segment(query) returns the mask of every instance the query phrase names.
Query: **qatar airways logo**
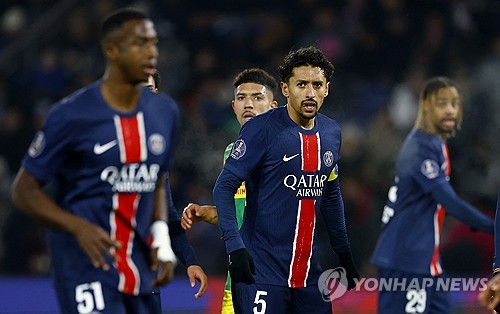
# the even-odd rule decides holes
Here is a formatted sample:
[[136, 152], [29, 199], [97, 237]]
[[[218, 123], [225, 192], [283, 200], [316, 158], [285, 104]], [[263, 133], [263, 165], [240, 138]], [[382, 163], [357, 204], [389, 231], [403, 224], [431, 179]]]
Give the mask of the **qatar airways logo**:
[[101, 181], [109, 183], [111, 185], [114, 192], [135, 193], [153, 192], [155, 188], [160, 168], [159, 164], [152, 164], [148, 166], [147, 164], [132, 163], [124, 165], [120, 168], [113, 166], [106, 167], [101, 173], [100, 177]]
[[283, 183], [286, 187], [296, 192], [296, 197], [318, 197], [322, 196], [323, 187], [324, 187], [327, 180], [327, 175], [309, 174], [303, 175], [299, 177], [292, 175], [288, 175], [284, 178]]

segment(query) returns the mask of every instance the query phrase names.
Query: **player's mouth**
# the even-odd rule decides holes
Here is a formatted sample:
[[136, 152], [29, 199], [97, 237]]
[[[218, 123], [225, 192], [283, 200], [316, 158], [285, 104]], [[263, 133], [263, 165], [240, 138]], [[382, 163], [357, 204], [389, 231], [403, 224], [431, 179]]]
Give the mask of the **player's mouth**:
[[443, 119], [442, 122], [442, 124], [445, 128], [452, 129], [455, 127], [456, 121], [455, 119]]
[[147, 66], [143, 66], [144, 74], [145, 72], [148, 76], [150, 75], [154, 75], [157, 71], [158, 70], [154, 67], [156, 66], [150, 65], [145, 65]]
[[245, 111], [242, 116], [245, 119], [249, 119], [254, 117], [256, 115], [253, 112], [249, 111]]
[[315, 112], [317, 109], [317, 102], [313, 100], [309, 100], [305, 101], [302, 101], [302, 106], [306, 112]]

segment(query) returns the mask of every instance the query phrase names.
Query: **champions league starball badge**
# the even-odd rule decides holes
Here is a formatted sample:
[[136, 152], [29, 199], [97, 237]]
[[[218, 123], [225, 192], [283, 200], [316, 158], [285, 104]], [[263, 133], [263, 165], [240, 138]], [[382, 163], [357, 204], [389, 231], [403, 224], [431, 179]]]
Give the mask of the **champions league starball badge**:
[[438, 177], [440, 168], [437, 162], [433, 160], [429, 159], [427, 159], [422, 162], [421, 167], [421, 173], [429, 179], [433, 179], [437, 177]]
[[230, 155], [231, 157], [232, 158], [237, 160], [241, 158], [246, 152], [246, 145], [243, 139], [238, 139], [234, 144]]

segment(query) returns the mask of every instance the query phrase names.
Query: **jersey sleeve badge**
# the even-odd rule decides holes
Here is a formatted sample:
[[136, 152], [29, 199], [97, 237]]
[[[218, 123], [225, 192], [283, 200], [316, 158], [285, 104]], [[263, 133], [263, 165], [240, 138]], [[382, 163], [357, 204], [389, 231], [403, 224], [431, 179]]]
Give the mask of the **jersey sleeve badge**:
[[421, 167], [420, 169], [423, 175], [429, 179], [433, 179], [439, 176], [440, 167], [436, 161], [429, 159], [427, 159], [422, 162]]
[[325, 152], [323, 156], [323, 161], [326, 167], [330, 167], [333, 163], [333, 153], [329, 150]]
[[44, 132], [40, 131], [38, 131], [35, 135], [35, 136], [32, 142], [29, 147], [28, 151], [28, 155], [33, 158], [39, 155], [43, 150], [45, 146], [45, 136]]
[[243, 139], [238, 139], [234, 144], [230, 154], [231, 158], [238, 160], [239, 159], [245, 155], [246, 151], [246, 145]]

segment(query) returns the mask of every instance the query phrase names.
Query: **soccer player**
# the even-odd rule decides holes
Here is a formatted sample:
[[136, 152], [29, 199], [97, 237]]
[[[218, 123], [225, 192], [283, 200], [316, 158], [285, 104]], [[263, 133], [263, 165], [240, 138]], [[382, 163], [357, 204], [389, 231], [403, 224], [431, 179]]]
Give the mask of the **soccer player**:
[[[175, 254], [180, 258], [182, 263], [187, 266], [187, 273], [191, 286], [195, 287], [196, 281], [200, 282], [200, 287], [194, 297], [199, 298], [205, 293], [208, 287], [208, 279], [202, 268], [198, 265], [199, 263], [190, 244], [189, 244], [184, 231], [180, 226], [181, 219], [177, 211], [173, 202], [170, 184], [169, 183], [169, 177], [167, 174], [165, 184], [166, 194], [168, 205], [168, 218], [169, 234], [172, 239], [172, 247]], [[158, 70], [155, 73], [149, 76], [147, 82], [143, 83], [143, 85], [153, 92], [158, 93], [161, 79]]]
[[[340, 264], [345, 268], [348, 281], [348, 289], [353, 288], [358, 274], [353, 262], [344, 219], [344, 210], [338, 178], [338, 165], [341, 139], [340, 128], [336, 122], [318, 112], [329, 92], [329, 84], [334, 67], [316, 47], [308, 47], [289, 52], [279, 69], [282, 93], [287, 99], [287, 105], [270, 110], [253, 118], [244, 125], [217, 180], [213, 193], [217, 209], [219, 225], [228, 255], [228, 266], [232, 281], [233, 302], [236, 313], [332, 313], [331, 303], [325, 302], [317, 284], [321, 271], [316, 240], [316, 224], [317, 214], [320, 210], [326, 224], [333, 250], [339, 255]], [[234, 194], [244, 180], [246, 189], [246, 206], [241, 230], [238, 230], [234, 200]]]
[[[122, 9], [111, 14], [101, 25], [100, 41], [106, 60], [106, 68], [103, 78], [85, 87], [55, 104], [49, 113], [42, 129], [36, 134], [13, 184], [12, 197], [15, 206], [52, 229], [49, 235], [56, 292], [62, 313], [161, 313], [160, 288], [172, 279], [175, 257], [171, 246], [167, 222], [166, 174], [173, 160], [174, 142], [179, 113], [176, 103], [166, 95], [153, 93], [141, 86], [155, 71], [158, 56], [157, 37], [153, 22], [143, 13], [132, 9]], [[42, 188], [48, 182], [53, 183], [55, 192], [52, 199]]]
[[[233, 82], [234, 90], [234, 98], [231, 103], [232, 107], [237, 119], [241, 126], [257, 115], [277, 106], [277, 102], [273, 99], [278, 85], [275, 79], [264, 70], [257, 68], [250, 69], [245, 69], [236, 76]], [[195, 222], [204, 221], [211, 224], [217, 225], [218, 221], [216, 207], [212, 205], [205, 205], [201, 206], [191, 202], [183, 211], [181, 224], [184, 229], [190, 229]], [[238, 226], [242, 226], [241, 225], [246, 199], [245, 183], [243, 182], [234, 195], [234, 200], [237, 213]], [[227, 314], [234, 313], [231, 290], [231, 279], [228, 273], [224, 294], [222, 308], [222, 313]], [[230, 143], [226, 148], [224, 154], [224, 162], [228, 157], [234, 143]]]
[[440, 234], [444, 215], [448, 214], [476, 229], [493, 234], [493, 220], [483, 214], [478, 210], [458, 197], [449, 182], [451, 167], [446, 141], [460, 129], [462, 118], [462, 110], [461, 97], [456, 83], [445, 77], [435, 77], [426, 81], [419, 97], [419, 110], [414, 128], [408, 135], [399, 153], [396, 163], [396, 175], [393, 186], [389, 189], [388, 200], [382, 214], [382, 230], [370, 262], [379, 267], [379, 276], [381, 280], [399, 279], [418, 280], [419, 285], [410, 286], [405, 289], [391, 289], [381, 290], [378, 299], [378, 313], [453, 313], [448, 292], [436, 288], [437, 278], [444, 278], [439, 252]]
[[500, 189], [497, 198], [497, 202], [494, 233], [495, 239], [495, 254], [493, 266], [493, 278], [489, 281], [487, 285], [486, 290], [482, 291], [478, 296], [479, 301], [483, 306], [487, 306], [491, 310], [496, 310], [497, 313], [500, 313], [500, 275], [499, 277], [500, 269]]

